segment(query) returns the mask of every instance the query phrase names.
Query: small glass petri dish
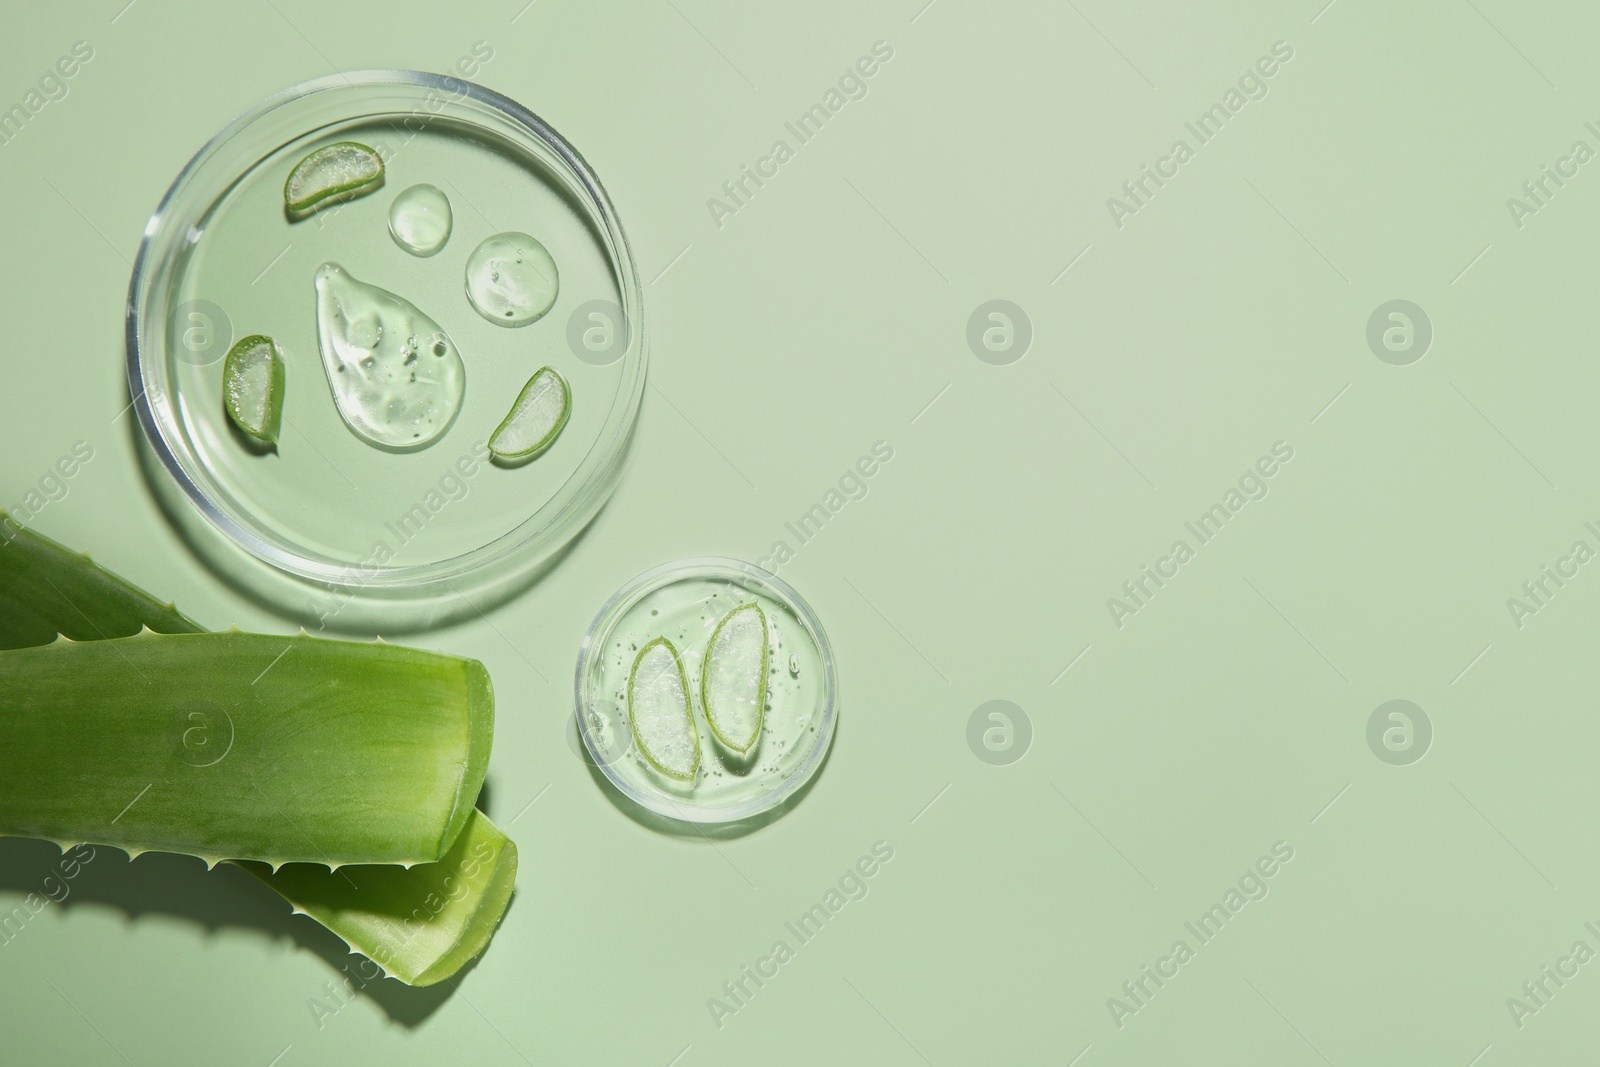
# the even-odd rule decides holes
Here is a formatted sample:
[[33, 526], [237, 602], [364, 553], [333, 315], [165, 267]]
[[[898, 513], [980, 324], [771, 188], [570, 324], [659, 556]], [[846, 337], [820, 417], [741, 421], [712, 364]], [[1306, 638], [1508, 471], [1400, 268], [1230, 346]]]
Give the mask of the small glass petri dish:
[[[772, 809], [799, 790], [819, 769], [833, 736], [838, 710], [837, 680], [832, 650], [820, 621], [799, 594], [777, 577], [753, 565], [732, 559], [694, 558], [661, 565], [630, 581], [603, 606], [582, 642], [575, 671], [577, 729], [593, 762], [622, 794], [654, 813], [688, 823], [735, 823]], [[710, 732], [700, 697], [700, 677], [708, 643], [723, 616], [752, 602], [760, 605], [767, 624], [768, 659], [767, 706], [752, 750], [742, 756], [724, 747]], [[629, 721], [627, 684], [638, 651], [659, 637], [666, 637], [678, 650], [686, 678], [701, 757], [693, 781], [680, 781], [661, 772], [639, 751]]]
[[[212, 138], [179, 174], [148, 223], [133, 271], [126, 316], [127, 373], [134, 406], [153, 457], [197, 513], [226, 540], [276, 570], [323, 587], [381, 596], [444, 595], [531, 571], [552, 558], [595, 515], [616, 485], [642, 397], [647, 364], [639, 280], [626, 238], [607, 193], [576, 149], [528, 109], [489, 89], [445, 75], [393, 70], [344, 73], [305, 83], [263, 101]], [[417, 449], [378, 448], [343, 415], [332, 365], [321, 356], [316, 277], [331, 263], [346, 276], [400, 297], [438, 325], [459, 352], [466, 384], [447, 430]], [[482, 314], [467, 294], [468, 261], [483, 242], [503, 233], [530, 235], [549, 252], [560, 275], [554, 303], [538, 321], [501, 325]], [[273, 338], [285, 364], [282, 422], [275, 449], [255, 447], [228, 422], [222, 401], [224, 357], [233, 341], [259, 333]], [[285, 178], [312, 151], [342, 141], [370, 146], [384, 161], [384, 183], [375, 191], [292, 220], [284, 206]], [[515, 467], [491, 462], [486, 443], [536, 371], [548, 365], [564, 377], [571, 391], [570, 417], [553, 444], [534, 461]], [[419, 185], [432, 186], [450, 202], [452, 225], [444, 247], [424, 256], [408, 251], [390, 228], [398, 197]]]

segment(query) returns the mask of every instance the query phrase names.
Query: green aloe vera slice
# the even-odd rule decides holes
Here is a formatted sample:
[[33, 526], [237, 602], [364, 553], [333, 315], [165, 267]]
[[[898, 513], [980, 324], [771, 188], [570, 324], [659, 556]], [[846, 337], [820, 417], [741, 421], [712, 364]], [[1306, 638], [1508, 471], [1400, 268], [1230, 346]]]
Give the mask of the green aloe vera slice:
[[548, 449], [567, 423], [570, 412], [570, 390], [562, 376], [548, 366], [535, 373], [524, 386], [510, 411], [489, 439], [488, 446], [493, 455], [501, 460], [522, 461], [532, 459]]
[[[269, 865], [244, 861], [238, 863], [287, 900], [295, 912], [312, 918], [402, 982], [423, 986], [449, 977], [484, 949], [509, 903], [517, 865], [517, 848], [483, 813], [473, 810], [449, 852], [437, 862], [404, 867], [395, 865], [347, 866], [336, 872], [320, 864], [285, 864], [275, 874]], [[0, 649], [48, 644], [58, 632], [75, 641], [135, 635], [144, 627], [162, 633], [196, 633], [202, 629], [169, 604], [164, 604], [93, 563], [87, 554], [77, 553], [13, 523], [0, 510]]]
[[247, 436], [267, 444], [275, 444], [279, 432], [284, 391], [284, 363], [271, 338], [263, 335], [251, 335], [235, 343], [225, 357], [223, 372], [223, 396], [225, 409], [232, 422]]
[[394, 646], [236, 632], [166, 635], [144, 630], [137, 636], [0, 651], [0, 722], [6, 723], [0, 753], [0, 833], [120, 846], [133, 854], [148, 850], [183, 852], [206, 858], [342, 864], [432, 862], [445, 853], [463, 827], [482, 786], [492, 736], [493, 696], [487, 673], [479, 662]]
[[701, 702], [710, 730], [720, 743], [740, 754], [747, 753], [755, 743], [762, 725], [767, 692], [769, 649], [765, 615], [758, 604], [752, 601], [729, 612], [718, 622], [709, 641], [701, 673]]
[[683, 781], [693, 781], [700, 762], [699, 742], [690, 703], [688, 682], [677, 650], [667, 638], [660, 637], [646, 644], [638, 653], [630, 671], [627, 693], [629, 723], [636, 746], [654, 768], [669, 777]]
[[384, 176], [383, 160], [374, 149], [356, 142], [340, 142], [325, 146], [310, 153], [297, 164], [286, 179], [284, 194], [286, 208], [293, 218], [304, 217], [324, 204], [352, 198], [377, 189], [382, 183]]

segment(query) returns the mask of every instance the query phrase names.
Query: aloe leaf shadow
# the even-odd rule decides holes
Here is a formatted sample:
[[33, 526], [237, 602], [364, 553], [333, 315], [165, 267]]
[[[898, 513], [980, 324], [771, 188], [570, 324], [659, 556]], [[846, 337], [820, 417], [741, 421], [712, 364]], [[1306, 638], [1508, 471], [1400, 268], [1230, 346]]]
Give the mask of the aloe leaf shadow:
[[[20, 838], [0, 838], [0, 947], [17, 937], [31, 936], [26, 928], [33, 915], [23, 902], [33, 893], [49, 907], [66, 909], [108, 907], [123, 914], [131, 922], [147, 916], [169, 916], [193, 922], [208, 932], [231, 928], [254, 931], [273, 941], [284, 937], [327, 961], [336, 985], [346, 986], [346, 974], [361, 975], [360, 956], [351, 952], [340, 938], [308, 917], [293, 915], [287, 902], [241, 868], [222, 862], [209, 871], [199, 858], [177, 854], [149, 852], [132, 861], [119, 847], [95, 846], [92, 859], [79, 865], [75, 876], [67, 880], [61, 873], [62, 852], [51, 842]], [[416, 1028], [443, 1005], [474, 961], [451, 981], [419, 989], [389, 978], [363, 982], [357, 977], [347, 983], [356, 996], [367, 997], [396, 1022], [408, 1028]], [[326, 991], [319, 985], [306, 993], [326, 1001]]]

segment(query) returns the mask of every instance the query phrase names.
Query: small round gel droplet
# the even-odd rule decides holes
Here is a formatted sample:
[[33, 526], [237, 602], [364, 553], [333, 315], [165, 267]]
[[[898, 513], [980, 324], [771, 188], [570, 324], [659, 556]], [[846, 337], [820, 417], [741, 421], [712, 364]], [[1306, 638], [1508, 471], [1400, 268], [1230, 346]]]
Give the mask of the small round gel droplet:
[[545, 246], [529, 235], [516, 232], [505, 232], [486, 238], [470, 255], [466, 269], [466, 292], [474, 308], [489, 321], [508, 327], [524, 326], [542, 317], [554, 305], [559, 287], [557, 266]]
[[419, 184], [407, 188], [396, 197], [389, 212], [389, 230], [397, 244], [411, 254], [421, 257], [432, 256], [442, 249], [451, 235], [453, 219], [449, 200], [441, 190], [430, 184]]

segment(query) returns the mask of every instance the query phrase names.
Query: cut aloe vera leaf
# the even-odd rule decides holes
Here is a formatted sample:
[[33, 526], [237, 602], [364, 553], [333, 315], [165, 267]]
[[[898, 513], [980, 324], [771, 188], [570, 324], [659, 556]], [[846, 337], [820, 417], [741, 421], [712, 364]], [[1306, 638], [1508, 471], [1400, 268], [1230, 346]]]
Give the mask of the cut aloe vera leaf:
[[755, 743], [762, 725], [767, 692], [769, 648], [765, 615], [756, 601], [733, 609], [718, 622], [709, 641], [701, 673], [701, 703], [711, 732], [721, 744], [740, 754], [748, 752]]
[[667, 776], [684, 781], [693, 781], [700, 759], [698, 735], [693, 718], [686, 676], [677, 650], [667, 638], [659, 637], [641, 648], [630, 671], [627, 694], [629, 723], [635, 743], [650, 765]]
[[223, 396], [225, 409], [232, 422], [247, 436], [267, 444], [275, 444], [280, 426], [285, 374], [283, 361], [270, 337], [253, 334], [236, 342], [226, 355], [223, 371]]
[[[474, 810], [448, 853], [435, 864], [355, 866], [333, 871], [319, 864], [285, 864], [275, 877], [269, 865], [242, 861], [243, 866], [290, 903], [292, 908], [329, 928], [352, 949], [384, 967], [388, 974], [408, 984], [428, 984], [450, 977], [485, 948], [509, 901], [517, 864], [516, 847], [482, 813]], [[49, 644], [58, 632], [76, 641], [130, 636], [145, 628], [164, 633], [192, 633], [203, 629], [168, 604], [164, 604], [93, 563], [87, 554], [77, 553], [10, 521], [0, 510], [0, 649]], [[352, 897], [351, 881], [361, 890]]]
[[512, 408], [490, 438], [488, 446], [493, 455], [501, 460], [522, 461], [532, 459], [548, 449], [567, 423], [570, 412], [570, 392], [566, 381], [550, 367], [544, 367], [535, 373], [524, 386]]
[[517, 848], [486, 816], [474, 811], [449, 851], [438, 862], [407, 868], [391, 865], [354, 865], [332, 872], [317, 864], [290, 863], [274, 872], [264, 864], [246, 861], [238, 863], [295, 905], [295, 910], [313, 918], [384, 969], [387, 974], [413, 986], [429, 986], [453, 974], [483, 950], [500, 922], [510, 898], [517, 866]]
[[383, 161], [374, 149], [356, 142], [338, 142], [313, 151], [299, 162], [290, 173], [285, 183], [284, 194], [286, 208], [293, 218], [304, 217], [323, 205], [352, 198], [377, 189], [382, 183], [384, 175]]
[[133, 854], [151, 850], [181, 852], [207, 859], [257, 859], [270, 863], [429, 863], [441, 858], [466, 823], [483, 781], [492, 736], [494, 696], [481, 663], [395, 646], [233, 632], [167, 635], [146, 631], [130, 637], [0, 651], [0, 720], [7, 724], [0, 752], [0, 834], [118, 846]]

